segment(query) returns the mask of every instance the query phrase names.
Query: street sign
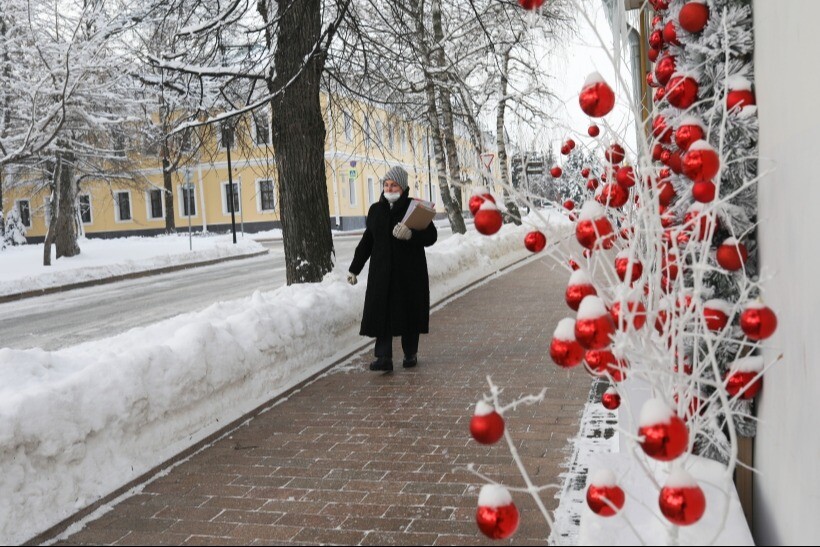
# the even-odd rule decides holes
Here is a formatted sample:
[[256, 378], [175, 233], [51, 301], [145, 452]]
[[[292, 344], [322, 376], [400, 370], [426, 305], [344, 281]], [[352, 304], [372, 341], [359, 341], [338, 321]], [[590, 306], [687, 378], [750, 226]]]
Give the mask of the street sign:
[[479, 155], [485, 168], [489, 171], [495, 156], [495, 154], [491, 153], [483, 153]]
[[350, 169], [349, 172], [349, 178], [352, 179], [356, 179], [358, 175], [358, 170], [356, 169]]

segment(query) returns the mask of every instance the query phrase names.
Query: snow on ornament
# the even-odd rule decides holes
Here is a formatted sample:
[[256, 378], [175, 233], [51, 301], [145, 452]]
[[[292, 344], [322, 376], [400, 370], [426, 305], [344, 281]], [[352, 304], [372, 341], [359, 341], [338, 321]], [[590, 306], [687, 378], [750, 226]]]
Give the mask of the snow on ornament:
[[654, 73], [650, 71], [646, 73], [646, 82], [649, 87], [657, 88], [660, 84], [655, 80]]
[[681, 109], [686, 109], [693, 105], [697, 98], [699, 90], [698, 82], [690, 76], [679, 74], [675, 74], [666, 85], [666, 91], [665, 96], [667, 100], [671, 105]]
[[598, 136], [600, 133], [600, 128], [595, 124], [591, 124], [588, 128], [588, 135], [593, 138]]
[[736, 271], [742, 269], [748, 258], [748, 251], [745, 245], [739, 242], [736, 238], [731, 237], [724, 240], [720, 245], [716, 251], [716, 261], [720, 266], [729, 271]]
[[732, 308], [731, 304], [724, 300], [720, 299], [711, 299], [703, 303], [703, 316], [707, 329], [713, 332], [718, 332], [724, 329], [728, 323], [729, 317], [732, 312]]
[[752, 84], [745, 78], [741, 76], [735, 76], [728, 78], [727, 83], [728, 90], [726, 101], [726, 107], [729, 112], [735, 109], [742, 109], [748, 106], [752, 106], [756, 104], [755, 97], [752, 88]]
[[594, 514], [604, 517], [612, 516], [622, 509], [625, 503], [625, 495], [622, 489], [618, 486], [615, 474], [610, 469], [599, 469], [595, 473], [590, 475], [589, 484], [586, 495], [587, 504]]
[[613, 411], [620, 407], [621, 402], [621, 398], [618, 392], [614, 387], [610, 386], [603, 394], [601, 400], [602, 406], [608, 410]]
[[775, 313], [771, 309], [760, 302], [753, 302], [748, 304], [740, 316], [740, 326], [746, 336], [751, 339], [756, 341], [763, 340], [770, 337], [775, 331], [777, 327], [777, 318]]
[[616, 272], [620, 280], [624, 282], [629, 274], [630, 282], [634, 282], [641, 277], [643, 270], [642, 264], [633, 254], [630, 261], [630, 249], [624, 249], [616, 255], [614, 263]]
[[602, 299], [595, 295], [588, 295], [582, 301], [578, 310], [574, 332], [576, 340], [587, 349], [603, 349], [611, 343], [611, 337], [615, 330], [614, 324]]
[[705, 182], [695, 182], [692, 187], [692, 196], [697, 202], [704, 203], [711, 203], [714, 199], [716, 195], [716, 187], [714, 183], [710, 181]]
[[578, 311], [580, 304], [586, 296], [593, 295], [597, 295], [597, 291], [587, 273], [582, 270], [578, 270], [573, 273], [570, 278], [565, 293], [565, 300], [568, 306], [574, 311]]
[[475, 215], [474, 224], [477, 231], [484, 235], [491, 235], [497, 233], [500, 229], [502, 225], [502, 216], [497, 206], [492, 202], [486, 199], [481, 205]]
[[562, 168], [559, 166], [555, 166], [551, 168], [550, 173], [553, 178], [558, 178], [562, 176], [563, 172]]
[[643, 406], [640, 414], [638, 435], [644, 439], [640, 441], [641, 447], [646, 454], [654, 459], [661, 461], [672, 461], [684, 453], [688, 447], [689, 437], [687, 428], [684, 422], [660, 399], [650, 399]]
[[615, 96], [613, 90], [604, 80], [599, 73], [594, 72], [588, 76], [579, 96], [579, 103], [584, 113], [591, 117], [602, 117], [609, 113], [613, 108], [615, 103]]
[[585, 351], [575, 338], [574, 330], [575, 326], [575, 319], [569, 318], [565, 318], [560, 320], [554, 332], [550, 347], [550, 357], [557, 365], [563, 368], [569, 368], [577, 366], [583, 360]]
[[636, 179], [634, 169], [632, 166], [624, 166], [617, 170], [615, 179], [617, 183], [624, 188], [628, 189], [635, 185]]
[[518, 0], [519, 5], [523, 8], [527, 10], [532, 11], [536, 10], [544, 4], [546, 0]]
[[697, 118], [690, 115], [682, 116], [678, 121], [678, 127], [675, 131], [675, 143], [682, 151], [687, 151], [693, 142], [704, 139], [705, 135], [705, 131], [702, 122]]
[[706, 140], [698, 140], [691, 144], [682, 161], [683, 174], [695, 182], [710, 182], [717, 175], [720, 168], [720, 158], [716, 150]]
[[496, 443], [503, 435], [505, 426], [503, 417], [489, 404], [483, 401], [479, 401], [476, 405], [475, 411], [470, 422], [470, 432], [473, 438], [479, 443], [488, 445]]
[[659, 495], [659, 507], [662, 514], [672, 523], [678, 526], [689, 526], [699, 521], [705, 512], [706, 504], [705, 495], [692, 476], [681, 468], [673, 469]]
[[614, 143], [609, 146], [605, 152], [605, 157], [607, 161], [611, 164], [615, 165], [620, 163], [624, 160], [625, 156], [625, 150], [619, 143]]
[[760, 356], [750, 356], [738, 359], [730, 364], [729, 369], [724, 378], [725, 387], [728, 394], [733, 397], [738, 397], [742, 399], [753, 399], [762, 388], [763, 379], [762, 374], [764, 366], [763, 358]]
[[675, 72], [677, 64], [676, 57], [668, 54], [659, 58], [654, 71], [655, 79], [660, 86], [666, 86]]
[[696, 34], [702, 31], [705, 27], [709, 18], [709, 9], [706, 5], [706, 0], [691, 0], [680, 9], [678, 20], [681, 28], [690, 33]]
[[536, 230], [528, 233], [525, 237], [524, 242], [525, 246], [530, 252], [537, 253], [541, 251], [545, 248], [547, 242], [546, 237], [542, 232]]
[[576, 225], [576, 237], [581, 245], [588, 249], [592, 249], [596, 247], [611, 248], [615, 237], [612, 226], [610, 222], [605, 215], [605, 210], [601, 205], [593, 200], [588, 200], [584, 204], [580, 212], [578, 221]]
[[519, 513], [508, 490], [501, 485], [493, 484], [487, 484], [481, 487], [478, 500], [478, 507], [476, 513], [476, 522], [481, 532], [486, 536], [492, 539], [505, 539], [511, 537], [519, 526]]
[[677, 29], [674, 21], [670, 19], [665, 26], [663, 30], [663, 38], [666, 43], [677, 46], [682, 46], [677, 36]]
[[483, 187], [473, 189], [472, 195], [468, 203], [469, 209], [472, 215], [475, 216], [483, 203], [488, 200], [495, 203], [495, 199], [487, 189]]

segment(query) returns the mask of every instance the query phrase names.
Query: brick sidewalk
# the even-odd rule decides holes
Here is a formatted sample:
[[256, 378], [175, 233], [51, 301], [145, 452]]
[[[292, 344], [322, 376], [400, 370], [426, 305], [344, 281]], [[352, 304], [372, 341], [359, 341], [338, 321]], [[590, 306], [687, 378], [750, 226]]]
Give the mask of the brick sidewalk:
[[[569, 449], [568, 439], [578, 433], [578, 420], [590, 387], [590, 377], [579, 370], [563, 371], [550, 362], [548, 347], [556, 322], [570, 313], [563, 300], [567, 276], [545, 260], [537, 260], [478, 287], [431, 315], [431, 334], [421, 337], [419, 367], [383, 375], [365, 370], [370, 353], [321, 378], [152, 483], [68, 539], [63, 544], [165, 545], [170, 544], [281, 544], [442, 545], [499, 544], [483, 537], [473, 523], [480, 480], [460, 468], [473, 461], [481, 472], [514, 487], [524, 484], [503, 441], [489, 448], [472, 441], [468, 426], [474, 403], [487, 390], [486, 375], [503, 388], [502, 402], [547, 387], [547, 398], [541, 405], [522, 407], [507, 416], [507, 425], [536, 484], [556, 483]], [[520, 529], [508, 544], [545, 544], [548, 531], [531, 498], [516, 493], [513, 497], [522, 515]], [[549, 510], [555, 509], [554, 490], [542, 495]], [[394, 353], [400, 360], [401, 350], [396, 338]]]

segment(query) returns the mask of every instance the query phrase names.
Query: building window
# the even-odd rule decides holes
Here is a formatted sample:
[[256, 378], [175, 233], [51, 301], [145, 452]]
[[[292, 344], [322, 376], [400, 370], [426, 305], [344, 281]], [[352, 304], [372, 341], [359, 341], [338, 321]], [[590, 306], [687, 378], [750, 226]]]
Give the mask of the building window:
[[344, 131], [345, 137], [348, 142], [352, 142], [354, 137], [353, 128], [353, 118], [351, 114], [345, 111], [343, 114], [344, 124]]
[[371, 177], [367, 177], [368, 199], [368, 203], [372, 205], [375, 201], [376, 192], [374, 179]]
[[158, 189], [153, 189], [148, 192], [148, 213], [149, 219], [158, 219], [163, 218], [163, 191]]
[[377, 120], [376, 123], [375, 135], [376, 137], [376, 144], [381, 147], [383, 143], [384, 126], [381, 120]]
[[393, 125], [389, 123], [387, 126], [387, 146], [389, 150], [393, 150], [394, 146], [394, 129]]
[[[232, 212], [237, 213], [241, 212], [241, 206], [238, 186], [237, 183], [231, 183], [225, 182], [223, 185], [223, 210], [224, 214], [229, 214]], [[233, 198], [231, 200], [231, 193]]]
[[270, 144], [270, 123], [267, 111], [264, 110], [255, 112], [253, 116], [255, 131], [255, 143], [260, 146]]
[[92, 224], [91, 200], [90, 195], [86, 194], [78, 195], [79, 207], [79, 212], [82, 224]]
[[273, 211], [275, 207], [274, 188], [273, 181], [269, 179], [265, 179], [258, 182], [259, 188], [259, 199], [260, 211]]
[[364, 139], [365, 147], [369, 149], [372, 143], [371, 137], [371, 133], [370, 118], [367, 116], [365, 116], [364, 121]]
[[114, 192], [116, 206], [115, 209], [116, 221], [121, 222], [126, 222], [132, 220], [130, 196], [130, 192], [125, 191], [121, 192]]
[[232, 150], [234, 147], [234, 143], [235, 133], [234, 128], [231, 123], [225, 122], [221, 122], [219, 125], [218, 136], [219, 134], [219, 147], [224, 149], [230, 147]]
[[191, 217], [196, 216], [196, 196], [194, 187], [186, 188], [184, 184], [180, 186], [183, 217]]
[[19, 216], [23, 225], [27, 228], [31, 228], [31, 221], [30, 200], [16, 200], [16, 208]]
[[112, 143], [113, 147], [114, 155], [121, 158], [125, 157], [126, 137], [123, 131], [119, 129], [114, 130], [112, 137]]
[[351, 175], [348, 179], [349, 193], [349, 197], [350, 205], [352, 206], [356, 205], [356, 178]]
[[400, 141], [401, 153], [406, 155], [407, 151], [407, 136], [406, 131], [404, 127], [399, 128]]
[[44, 197], [44, 211], [45, 221], [46, 227], [50, 226], [51, 217], [52, 201], [51, 196]]

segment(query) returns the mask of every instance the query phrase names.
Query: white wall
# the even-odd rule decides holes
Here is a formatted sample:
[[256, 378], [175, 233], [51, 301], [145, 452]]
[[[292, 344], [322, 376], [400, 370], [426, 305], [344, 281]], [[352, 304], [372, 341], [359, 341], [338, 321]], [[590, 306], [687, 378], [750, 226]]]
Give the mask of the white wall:
[[759, 187], [759, 206], [762, 276], [775, 276], [765, 281], [764, 301], [778, 313], [779, 327], [771, 341], [768, 357], [785, 356], [767, 372], [759, 402], [758, 415], [761, 421], [755, 444], [755, 463], [761, 475], [755, 477], [754, 531], [757, 544], [815, 544], [820, 538], [820, 417], [820, 357], [818, 353], [820, 309], [820, 228], [820, 176], [820, 50], [817, 46], [817, 23], [820, 19], [820, 3], [816, 0], [755, 0], [753, 4], [756, 40], [755, 57], [757, 103], [759, 107], [761, 170], [773, 165], [777, 171], [763, 179]]

